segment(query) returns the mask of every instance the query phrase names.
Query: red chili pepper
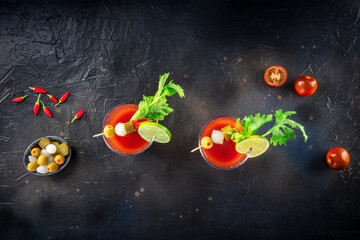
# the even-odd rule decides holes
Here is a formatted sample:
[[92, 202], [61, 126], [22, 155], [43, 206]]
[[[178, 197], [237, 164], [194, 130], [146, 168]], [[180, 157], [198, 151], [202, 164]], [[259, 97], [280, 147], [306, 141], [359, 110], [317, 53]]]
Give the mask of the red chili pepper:
[[61, 96], [58, 103], [54, 105], [56, 106], [64, 102], [67, 98], [69, 94], [69, 92], [66, 92], [65, 94]]
[[53, 102], [58, 103], [58, 101], [55, 97], [55, 96], [48, 94], [47, 93], [48, 96]]
[[41, 92], [38, 96], [37, 102], [35, 104], [33, 108], [34, 114], [36, 116], [39, 110], [40, 106], [39, 101], [41, 94]]
[[25, 96], [20, 96], [16, 98], [13, 99], [12, 102], [21, 102], [29, 95], [23, 95]]
[[81, 110], [74, 115], [76, 116], [72, 119], [71, 123], [72, 123], [77, 119], [78, 119], [83, 115], [84, 111], [84, 109]]
[[31, 89], [35, 92], [40, 93], [47, 93], [47, 91], [41, 88], [37, 87], [28, 87]]
[[50, 111], [44, 104], [40, 99], [40, 103], [41, 102], [43, 106], [43, 110], [46, 115], [51, 118], [52, 116]]

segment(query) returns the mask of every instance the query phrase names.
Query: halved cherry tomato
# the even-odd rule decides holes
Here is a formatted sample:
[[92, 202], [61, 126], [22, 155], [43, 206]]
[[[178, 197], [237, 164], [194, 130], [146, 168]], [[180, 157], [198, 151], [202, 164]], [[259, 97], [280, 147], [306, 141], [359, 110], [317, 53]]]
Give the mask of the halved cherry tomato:
[[285, 68], [279, 65], [273, 65], [266, 69], [265, 73], [264, 74], [264, 79], [267, 84], [271, 86], [278, 87], [282, 85], [286, 82], [288, 74]]
[[137, 130], [139, 126], [142, 122], [151, 121], [150, 119], [136, 119], [138, 120], [134, 120], [133, 123], [134, 126]]
[[341, 148], [332, 148], [327, 154], [327, 163], [331, 169], [336, 170], [340, 170], [344, 169], [348, 166], [350, 159], [350, 157], [348, 153], [345, 149]]
[[295, 88], [298, 94], [302, 96], [310, 96], [314, 94], [317, 88], [317, 82], [314, 77], [308, 76], [301, 76], [296, 80], [295, 84]]

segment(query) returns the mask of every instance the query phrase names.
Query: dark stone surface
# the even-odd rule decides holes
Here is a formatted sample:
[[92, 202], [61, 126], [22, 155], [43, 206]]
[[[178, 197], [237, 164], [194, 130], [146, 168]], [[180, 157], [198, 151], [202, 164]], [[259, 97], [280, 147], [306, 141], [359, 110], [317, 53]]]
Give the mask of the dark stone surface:
[[[0, 1], [0, 239], [181, 239], [359, 239], [360, 206], [359, 137], [360, 132], [359, 47], [360, 5], [358, 1], [181, 1], [94, 1]], [[200, 129], [209, 119], [222, 114], [241, 117], [258, 112], [267, 113], [280, 108], [299, 112], [294, 118], [305, 126], [310, 138], [305, 144], [300, 136], [286, 146], [271, 147], [265, 154], [232, 171], [221, 171], [211, 168], [201, 157], [199, 152], [190, 155], [190, 150], [196, 146]], [[155, 144], [142, 155], [134, 157], [121, 157], [109, 150], [101, 138], [93, 140], [92, 135], [100, 131], [103, 118], [109, 109], [120, 103], [138, 103], [143, 94], [152, 95], [157, 87], [158, 74], [171, 71], [171, 77], [185, 89], [186, 99], [173, 97], [168, 100], [175, 111], [163, 121], [173, 134], [172, 142], [165, 145]], [[72, 146], [73, 156], [68, 166], [60, 173], [50, 177], [27, 176], [15, 181], [26, 172], [22, 164], [22, 155], [28, 145], [35, 139], [46, 135], [63, 135]], [[49, 100], [43, 97], [55, 117], [51, 119], [41, 112], [36, 118], [31, 114], [36, 95], [28, 89], [29, 86], [43, 86], [57, 97], [70, 90], [69, 100], [57, 112]], [[351, 162], [347, 169], [339, 172], [331, 171], [325, 163], [325, 155], [332, 147], [344, 147], [350, 152]], [[282, 88], [271, 88], [263, 82], [263, 73], [266, 67], [275, 64], [283, 65], [290, 74], [287, 82]], [[314, 76], [320, 84], [315, 95], [305, 98], [296, 94], [293, 87], [296, 77], [306, 74]], [[76, 112], [83, 108], [87, 111], [82, 119], [71, 125], [67, 124]], [[22, 104], [14, 104], [9, 100], [25, 93], [30, 95]]]

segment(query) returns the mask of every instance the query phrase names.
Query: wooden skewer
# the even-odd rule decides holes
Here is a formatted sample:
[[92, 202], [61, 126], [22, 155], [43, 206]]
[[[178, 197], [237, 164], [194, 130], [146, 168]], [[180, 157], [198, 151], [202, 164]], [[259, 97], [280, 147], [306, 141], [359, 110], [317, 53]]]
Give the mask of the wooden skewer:
[[192, 150], [191, 149], [191, 153], [196, 151], [202, 148], [201, 147], [200, 145], [199, 147], [195, 148]]
[[26, 173], [14, 180], [17, 181], [18, 181], [29, 174], [30, 174], [30, 171]]
[[[104, 133], [101, 133], [93, 135], [94, 138], [97, 137], [104, 135]], [[146, 122], [153, 122], [151, 121], [143, 121]], [[158, 123], [158, 120], [156, 120], [156, 123]], [[142, 123], [143, 123], [143, 122], [142, 121]]]
[[104, 135], [104, 133], [101, 133], [93, 135], [93, 137], [98, 137]]

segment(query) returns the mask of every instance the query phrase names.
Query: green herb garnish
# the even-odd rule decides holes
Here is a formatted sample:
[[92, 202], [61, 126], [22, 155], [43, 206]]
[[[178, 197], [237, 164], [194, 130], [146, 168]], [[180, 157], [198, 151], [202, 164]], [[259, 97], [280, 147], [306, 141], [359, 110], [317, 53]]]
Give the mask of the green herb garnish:
[[297, 113], [294, 111], [289, 111], [282, 113], [282, 109], [278, 109], [275, 114], [276, 120], [275, 125], [266, 133], [262, 136], [264, 137], [272, 133], [272, 137], [270, 139], [270, 143], [272, 143], [275, 147], [277, 143], [281, 144], [279, 145], [286, 144], [287, 140], [291, 139], [295, 139], [296, 137], [294, 130], [290, 128], [298, 128], [303, 134], [305, 143], [307, 141], [308, 137], [305, 132], [305, 131], [304, 127], [300, 124], [290, 119], [287, 119], [287, 117]]
[[178, 85], [173, 83], [173, 79], [167, 84], [165, 85], [166, 81], [169, 76], [169, 73], [166, 73], [160, 77], [158, 89], [154, 96], [143, 96], [143, 100], [139, 103], [138, 107], [139, 107], [138, 111], [134, 114], [131, 120], [142, 119], [150, 119], [155, 121], [158, 120], [163, 120], [165, 116], [169, 114], [174, 111], [167, 103], [166, 97], [168, 97], [178, 93], [181, 98], [185, 97], [183, 89]]
[[[308, 137], [305, 132], [304, 127], [300, 124], [290, 119], [287, 119], [287, 117], [297, 113], [294, 111], [282, 112], [282, 109], [276, 111], [275, 115], [276, 121], [273, 127], [266, 132], [262, 137], [266, 137], [267, 135], [272, 134], [270, 139], [270, 143], [274, 145], [281, 144], [279, 145], [285, 144], [290, 139], [295, 139], [296, 137], [294, 130], [290, 128], [298, 128], [303, 134], [305, 142], [307, 141]], [[231, 132], [231, 138], [236, 144], [248, 138], [253, 135], [265, 124], [272, 121], [273, 117], [273, 114], [264, 115], [257, 114], [254, 116], [250, 115], [244, 118], [241, 122], [242, 132], [235, 129]], [[240, 121], [238, 118], [237, 121]]]

